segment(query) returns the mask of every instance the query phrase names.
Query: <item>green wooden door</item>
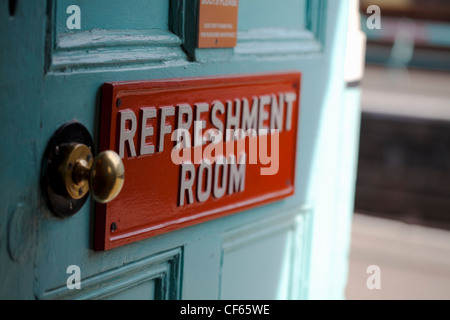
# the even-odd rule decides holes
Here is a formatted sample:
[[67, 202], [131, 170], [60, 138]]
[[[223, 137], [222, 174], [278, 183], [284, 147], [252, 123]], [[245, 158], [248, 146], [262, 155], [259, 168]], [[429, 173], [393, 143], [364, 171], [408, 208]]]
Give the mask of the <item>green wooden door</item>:
[[[195, 45], [197, 2], [192, 0], [95, 0], [32, 0], [0, 1], [0, 109], [1, 154], [0, 161], [0, 297], [26, 299], [268, 299], [342, 298], [346, 279], [346, 261], [353, 196], [352, 191], [356, 152], [357, 108], [348, 108], [350, 94], [345, 90], [344, 67], [349, 3], [345, 1], [305, 0], [239, 0], [238, 42], [235, 48], [197, 49]], [[295, 195], [284, 200], [140, 241], [107, 251], [94, 251], [93, 246], [95, 207], [90, 199], [78, 213], [69, 218], [58, 218], [48, 210], [40, 184], [42, 160], [48, 141], [58, 127], [67, 121], [76, 120], [85, 125], [98, 145], [101, 87], [106, 82], [258, 73], [296, 71], [302, 73], [301, 106], [297, 144]], [[79, 290], [66, 285], [77, 273], [73, 266], [79, 267], [81, 281]]]

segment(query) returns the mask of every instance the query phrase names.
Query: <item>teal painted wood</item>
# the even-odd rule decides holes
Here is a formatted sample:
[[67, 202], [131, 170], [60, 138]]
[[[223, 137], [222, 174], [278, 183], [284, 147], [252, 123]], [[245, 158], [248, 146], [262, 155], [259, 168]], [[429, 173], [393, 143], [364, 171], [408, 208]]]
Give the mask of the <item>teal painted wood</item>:
[[[116, 297], [121, 298], [157, 298], [214, 299], [236, 297], [248, 298], [263, 297], [286, 299], [340, 298], [345, 280], [345, 254], [348, 242], [338, 240], [349, 233], [348, 221], [350, 213], [343, 207], [351, 201], [351, 194], [338, 196], [336, 190], [348, 185], [340, 174], [341, 152], [346, 140], [353, 144], [352, 135], [341, 132], [343, 117], [352, 123], [357, 120], [345, 112], [343, 70], [347, 2], [290, 0], [296, 15], [278, 1], [265, 1], [266, 10], [257, 11], [243, 4], [238, 44], [235, 49], [195, 49], [192, 32], [195, 28], [191, 1], [162, 1], [157, 10], [169, 10], [168, 22], [165, 13], [155, 22], [156, 29], [141, 24], [145, 19], [132, 20], [130, 30], [126, 22], [111, 21], [115, 8], [108, 6], [106, 15], [95, 14], [97, 30], [83, 29], [66, 33], [62, 23], [67, 16], [61, 8], [67, 5], [68, 1], [42, 0], [31, 3], [18, 0], [16, 16], [10, 17], [8, 8], [0, 9], [0, 73], [2, 116], [0, 120], [1, 150], [6, 150], [0, 160], [0, 273], [0, 298], [32, 299]], [[62, 123], [75, 119], [83, 123], [97, 141], [99, 116], [100, 88], [103, 82], [279, 71], [296, 70], [303, 72], [300, 128], [298, 136], [296, 194], [289, 199], [135, 243], [106, 252], [95, 252], [92, 248], [94, 205], [89, 201], [77, 215], [66, 219], [56, 218], [47, 210], [39, 184], [41, 160], [49, 138]], [[81, 291], [70, 291], [66, 286], [69, 265], [81, 266]], [[157, 270], [160, 277], [141, 279], [138, 270]], [[164, 295], [164, 285], [177, 288], [175, 295]], [[90, 10], [91, 2], [73, 0], [83, 9]], [[103, 280], [110, 285], [110, 294], [99, 286]], [[167, 252], [172, 253], [165, 264], [159, 258]], [[272, 257], [280, 256], [280, 260], [272, 261], [265, 255], [268, 249]], [[116, 283], [112, 280], [117, 272], [122, 280]], [[125, 285], [128, 280], [140, 286]], [[92, 20], [85, 28], [95, 27]], [[166, 276], [169, 282], [157, 281]], [[272, 16], [272, 6], [278, 14]]]
[[17, 6], [14, 17], [9, 15], [8, 1], [2, 1], [0, 13], [0, 37], [2, 41], [0, 48], [0, 93], [2, 114], [0, 118], [1, 138], [0, 147], [5, 151], [0, 158], [0, 188], [1, 192], [0, 211], [0, 278], [1, 298], [34, 298], [35, 264], [38, 236], [39, 180], [40, 161], [39, 148], [40, 112], [42, 100], [41, 90], [43, 77], [45, 32], [45, 6], [37, 2]]
[[165, 0], [153, 0], [149, 1], [135, 0], [121, 1], [123, 0], [98, 0], [94, 1], [88, 0], [59, 0], [53, 1], [56, 20], [56, 31], [58, 34], [71, 33], [66, 26], [67, 17], [69, 16], [66, 12], [68, 7], [72, 5], [78, 5], [82, 11], [82, 30], [121, 30], [164, 29], [168, 30], [169, 24], [169, 1]]
[[340, 214], [339, 220], [336, 221], [334, 238], [335, 236], [336, 246], [334, 251], [333, 264], [335, 272], [339, 276], [334, 282], [330, 297], [336, 299], [345, 299], [344, 292], [347, 284], [348, 262], [350, 248], [351, 236], [350, 232], [354, 207], [354, 202], [356, 179], [356, 171], [359, 147], [360, 113], [361, 87], [349, 87], [345, 91], [342, 103], [342, 110], [340, 118], [339, 132], [340, 140], [339, 146], [340, 152], [340, 156], [338, 160], [338, 179], [337, 183], [339, 187], [337, 194], [337, 210]]

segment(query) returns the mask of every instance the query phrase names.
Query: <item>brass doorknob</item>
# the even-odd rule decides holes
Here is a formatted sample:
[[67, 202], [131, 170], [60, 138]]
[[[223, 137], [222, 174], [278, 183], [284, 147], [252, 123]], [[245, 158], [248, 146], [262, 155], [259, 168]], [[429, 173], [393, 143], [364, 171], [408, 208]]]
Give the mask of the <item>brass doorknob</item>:
[[89, 147], [80, 143], [71, 143], [64, 148], [64, 153], [59, 167], [59, 171], [67, 192], [72, 199], [81, 199], [90, 191], [91, 195], [96, 202], [103, 203], [108, 203], [117, 197], [121, 190], [124, 182], [124, 166], [118, 154], [113, 151], [104, 151], [94, 158]]
[[75, 120], [63, 124], [54, 133], [49, 141], [43, 157], [42, 167], [41, 184], [48, 208], [54, 214], [61, 217], [69, 217], [80, 211], [87, 199], [89, 190], [93, 199], [102, 204], [112, 201], [120, 192], [124, 183], [124, 166], [119, 156], [113, 151], [104, 151], [96, 156], [94, 143], [89, 131], [85, 126]]

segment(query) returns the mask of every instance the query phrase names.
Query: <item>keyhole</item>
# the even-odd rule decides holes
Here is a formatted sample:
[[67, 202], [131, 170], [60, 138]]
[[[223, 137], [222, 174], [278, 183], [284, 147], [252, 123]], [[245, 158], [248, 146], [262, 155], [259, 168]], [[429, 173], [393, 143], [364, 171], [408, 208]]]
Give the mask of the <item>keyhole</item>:
[[11, 17], [13, 17], [15, 15], [17, 7], [17, 4], [18, 0], [9, 0], [9, 12]]

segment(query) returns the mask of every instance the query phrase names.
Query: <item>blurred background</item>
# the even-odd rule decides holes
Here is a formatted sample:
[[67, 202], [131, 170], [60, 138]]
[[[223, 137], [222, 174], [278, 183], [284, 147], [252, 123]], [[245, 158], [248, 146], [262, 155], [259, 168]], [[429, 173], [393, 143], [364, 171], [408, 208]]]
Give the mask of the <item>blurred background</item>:
[[[361, 26], [367, 37], [366, 66], [362, 86], [360, 143], [349, 272], [346, 299], [450, 299], [450, 0], [360, 0]], [[367, 268], [372, 265], [379, 266], [381, 289], [368, 290], [367, 279], [372, 275], [367, 273]], [[369, 29], [367, 21], [373, 12], [366, 13], [369, 5], [377, 5], [381, 10], [381, 20], [380, 29]]]

